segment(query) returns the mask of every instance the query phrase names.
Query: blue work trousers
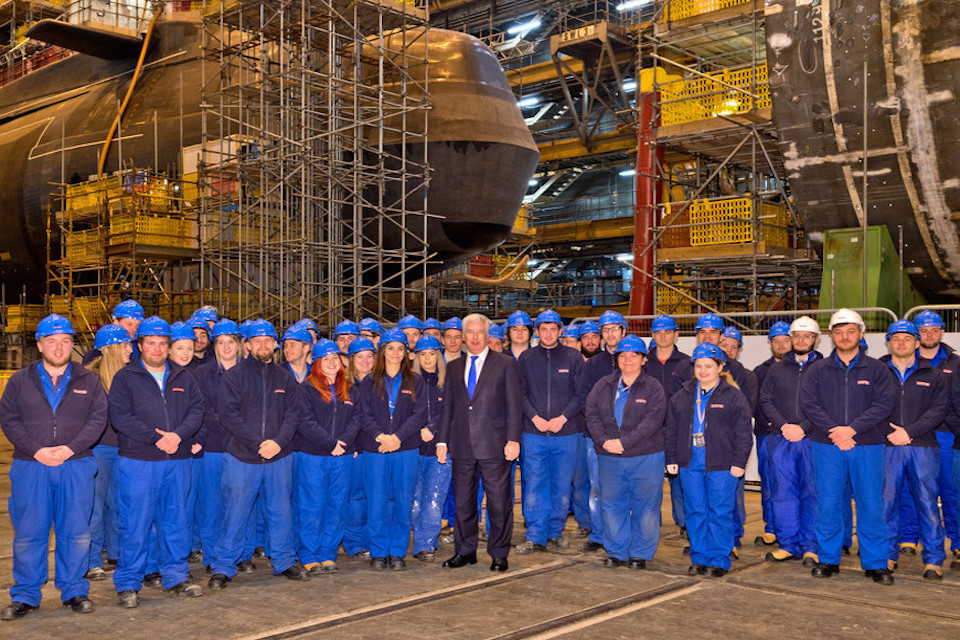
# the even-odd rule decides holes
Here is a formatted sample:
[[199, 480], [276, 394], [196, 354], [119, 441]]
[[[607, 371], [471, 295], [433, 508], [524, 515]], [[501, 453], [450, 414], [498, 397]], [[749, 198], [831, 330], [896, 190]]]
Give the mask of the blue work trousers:
[[364, 486], [364, 477], [363, 466], [367, 456], [360, 452], [349, 459], [348, 465], [350, 481], [343, 546], [348, 555], [352, 555], [370, 549], [367, 534], [367, 501]]
[[222, 484], [223, 452], [206, 452], [200, 460], [200, 473], [197, 502], [198, 523], [197, 528], [200, 539], [200, 546], [204, 554], [204, 563], [209, 566], [213, 559], [223, 517], [222, 508]]
[[118, 446], [98, 445], [92, 451], [96, 466], [95, 491], [92, 515], [90, 521], [90, 532], [91, 538], [89, 564], [90, 568], [103, 566], [103, 552], [108, 559], [116, 560], [119, 552], [119, 537], [113, 479], [113, 471], [118, 452]]
[[758, 465], [758, 472], [761, 484], [761, 499], [762, 515], [764, 522], [764, 533], [775, 535], [776, 530], [775, 523], [775, 514], [773, 508], [773, 497], [776, 479], [770, 468], [770, 460], [768, 448], [768, 441], [769, 435], [756, 436], [756, 445]]
[[60, 590], [63, 601], [88, 594], [89, 584], [84, 575], [89, 567], [90, 519], [93, 507], [95, 474], [98, 466], [91, 456], [50, 467], [36, 461], [13, 459], [9, 472], [11, 491], [8, 507], [14, 531], [13, 542], [13, 584], [10, 589], [11, 600], [36, 607], [40, 605], [42, 588], [48, 578], [48, 549], [51, 525], [56, 536], [55, 559], [55, 587]]
[[899, 560], [900, 546], [900, 501], [904, 486], [908, 487], [910, 494], [915, 497], [915, 511], [919, 517], [919, 539], [923, 546], [922, 555], [924, 564], [941, 566], [945, 560], [944, 541], [945, 536], [938, 505], [938, 479], [940, 475], [940, 452], [938, 447], [918, 447], [906, 445], [885, 448], [884, 457], [883, 501], [887, 532], [889, 560]]
[[237, 572], [236, 564], [245, 558], [250, 544], [248, 540], [251, 520], [256, 518], [256, 505], [258, 497], [262, 500], [263, 514], [265, 522], [265, 554], [270, 558], [274, 574], [279, 574], [297, 563], [291, 506], [293, 475], [293, 457], [289, 455], [264, 464], [243, 463], [228, 453], [223, 455], [222, 482], [222, 498], [223, 520], [222, 529], [215, 548], [212, 566], [213, 573], [233, 577]]
[[776, 534], [780, 549], [800, 558], [806, 553], [817, 553], [815, 529], [817, 514], [817, 500], [810, 439], [804, 439], [797, 442], [788, 441], [779, 433], [766, 436], [766, 445], [769, 461], [768, 473], [773, 476], [771, 503]]
[[824, 563], [840, 565], [845, 530], [844, 515], [844, 503], [850, 503], [845, 496], [849, 484], [856, 507], [856, 522], [861, 567], [866, 570], [887, 568], [887, 537], [883, 503], [884, 445], [857, 445], [847, 451], [841, 451], [836, 445], [811, 442], [818, 506], [816, 533], [819, 560]]
[[296, 456], [297, 481], [296, 500], [298, 507], [297, 523], [298, 553], [302, 565], [336, 560], [338, 547], [344, 535], [350, 480], [349, 466], [352, 456], [318, 456], [297, 451]]
[[589, 536], [589, 540], [599, 544], [604, 544], [603, 531], [603, 518], [600, 497], [599, 463], [597, 454], [592, 440], [588, 440], [586, 454], [589, 479], [590, 483], [589, 500], [589, 505], [591, 528], [591, 532]]
[[364, 487], [367, 499], [367, 528], [371, 557], [378, 558], [394, 557], [403, 558], [406, 554], [410, 541], [412, 522], [412, 506], [419, 459], [419, 451], [413, 449], [388, 453], [364, 453]]
[[572, 482], [571, 504], [574, 517], [579, 527], [590, 530], [592, 526], [589, 507], [590, 486], [589, 473], [587, 463], [587, 447], [593, 448], [592, 441], [581, 435], [577, 441], [575, 466]]
[[417, 477], [414, 492], [414, 498], [412, 508], [413, 536], [413, 550], [414, 554], [424, 551], [434, 553], [438, 547], [438, 538], [441, 526], [443, 504], [450, 488], [452, 476], [452, 465], [449, 460], [444, 464], [440, 464], [435, 456], [427, 456], [419, 455]]
[[[951, 541], [951, 552], [960, 549], [960, 531], [958, 531], [958, 495], [952, 472], [954, 433], [936, 431], [940, 454], [940, 472], [938, 480], [938, 495], [942, 509], [942, 521], [946, 535]], [[915, 543], [919, 541], [918, 510], [908, 485], [905, 484], [901, 493], [900, 510], [900, 543]]]
[[652, 560], [658, 547], [663, 489], [664, 452], [654, 454], [631, 457], [599, 456], [599, 467], [601, 506], [604, 519], [605, 547], [608, 556], [624, 561], [635, 559]]
[[734, 545], [735, 522], [734, 517], [738, 479], [732, 476], [728, 470], [714, 471], [691, 470], [680, 466], [679, 475], [683, 493], [687, 532], [690, 544], [691, 561], [695, 564], [720, 567], [728, 571], [731, 565], [730, 553]]
[[521, 445], [524, 455], [522, 473], [526, 478], [526, 487], [523, 494], [522, 510], [526, 524], [526, 540], [545, 546], [548, 540], [562, 535], [569, 510], [570, 491], [576, 460], [577, 439], [582, 439], [582, 435], [556, 436], [539, 435], [523, 432]]
[[[120, 549], [117, 568], [113, 577], [116, 591], [140, 590], [143, 577], [147, 571], [152, 545], [156, 551], [156, 568], [161, 575], [163, 588], [171, 588], [189, 579], [188, 557], [190, 550], [186, 506], [190, 480], [190, 460], [141, 461], [118, 456], [115, 466], [114, 477], [120, 536]], [[153, 527], [155, 535], [150, 534]]]

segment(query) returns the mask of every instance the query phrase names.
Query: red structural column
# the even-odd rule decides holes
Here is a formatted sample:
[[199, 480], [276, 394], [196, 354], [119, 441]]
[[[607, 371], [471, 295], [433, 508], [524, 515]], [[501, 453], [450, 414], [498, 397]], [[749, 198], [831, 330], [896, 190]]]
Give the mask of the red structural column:
[[[657, 177], [657, 159], [662, 160], [662, 153], [654, 143], [654, 115], [655, 93], [651, 92], [637, 93], [637, 105], [639, 126], [636, 171], [636, 183], [635, 230], [632, 248], [634, 259], [634, 264], [648, 274], [652, 274], [654, 267], [654, 252], [652, 247], [640, 255], [652, 240], [656, 213], [661, 197], [661, 182]], [[652, 279], [639, 271], [633, 271], [629, 309], [630, 315], [652, 315], [654, 308], [654, 284]]]

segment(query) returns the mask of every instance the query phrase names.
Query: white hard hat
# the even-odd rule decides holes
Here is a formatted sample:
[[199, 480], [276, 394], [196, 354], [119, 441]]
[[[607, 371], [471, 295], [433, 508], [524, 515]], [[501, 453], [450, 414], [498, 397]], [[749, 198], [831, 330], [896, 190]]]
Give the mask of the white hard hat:
[[821, 330], [817, 322], [809, 316], [805, 316], [797, 317], [791, 324], [789, 330], [790, 337], [797, 331], [804, 331], [812, 333], [819, 336], [821, 334]]
[[835, 312], [831, 317], [829, 323], [829, 329], [832, 330], [835, 326], [845, 324], [854, 324], [858, 326], [861, 331], [865, 331], [865, 324], [860, 314], [857, 312], [850, 309], [843, 308]]

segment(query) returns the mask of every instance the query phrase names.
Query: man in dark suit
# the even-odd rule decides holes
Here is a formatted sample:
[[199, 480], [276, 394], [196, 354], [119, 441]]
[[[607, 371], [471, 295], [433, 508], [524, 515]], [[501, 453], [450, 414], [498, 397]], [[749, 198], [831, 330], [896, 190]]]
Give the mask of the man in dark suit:
[[448, 364], [443, 393], [444, 399], [436, 455], [442, 464], [446, 462], [448, 451], [453, 465], [453, 482], [456, 505], [455, 538], [455, 555], [443, 563], [444, 567], [455, 568], [477, 563], [478, 523], [477, 495], [478, 482], [482, 481], [487, 503], [489, 530], [487, 549], [492, 558], [491, 571], [507, 571], [513, 525], [512, 462], [519, 456], [522, 427], [522, 388], [519, 370], [515, 359], [486, 347], [490, 320], [481, 314], [469, 314], [462, 322], [467, 354]]

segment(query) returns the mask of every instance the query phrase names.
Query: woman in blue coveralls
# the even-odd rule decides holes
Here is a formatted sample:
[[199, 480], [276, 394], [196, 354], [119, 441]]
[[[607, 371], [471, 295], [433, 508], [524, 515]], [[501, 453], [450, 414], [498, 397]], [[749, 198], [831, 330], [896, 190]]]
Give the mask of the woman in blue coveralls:
[[402, 570], [406, 567], [404, 558], [410, 541], [412, 505], [419, 458], [418, 449], [421, 443], [420, 430], [426, 425], [427, 409], [426, 385], [421, 377], [412, 371], [407, 352], [407, 338], [402, 331], [391, 329], [382, 334], [372, 373], [360, 385], [359, 402], [362, 415], [359, 441], [364, 451], [363, 475], [367, 504], [367, 530], [370, 544], [371, 566], [374, 570]]
[[670, 400], [665, 431], [665, 449], [668, 474], [679, 474], [683, 496], [692, 563], [688, 571], [692, 575], [724, 576], [731, 566], [730, 555], [735, 535], [734, 508], [738, 479], [743, 476], [753, 442], [750, 405], [725, 370], [725, 354], [715, 345], [705, 342], [696, 347], [691, 357], [694, 367], [694, 379], [686, 382]]
[[598, 381], [587, 397], [586, 410], [586, 424], [598, 455], [601, 512], [603, 517], [604, 545], [608, 555], [603, 564], [608, 567], [627, 566], [632, 569], [643, 569], [654, 556], [658, 546], [663, 488], [664, 454], [663, 424], [667, 401], [661, 385], [652, 377], [641, 372], [648, 349], [642, 339], [629, 334], [621, 340], [615, 351], [615, 360], [618, 370]]
[[[104, 554], [111, 570], [117, 565], [119, 537], [116, 508], [112, 482], [113, 468], [116, 461], [118, 446], [116, 433], [108, 421], [105, 432], [92, 450], [97, 469], [93, 510], [90, 519], [90, 533], [91, 537], [89, 569], [84, 577], [89, 580], [103, 580], [107, 578], [104, 560]], [[114, 375], [129, 362], [133, 351], [133, 339], [124, 328], [116, 324], [102, 326], [96, 333], [94, 347], [101, 354], [87, 365], [88, 369], [98, 375], [105, 391], [108, 394]]]
[[295, 450], [296, 464], [297, 543], [299, 560], [310, 573], [335, 573], [339, 570], [336, 564], [337, 550], [344, 533], [346, 509], [350, 485], [349, 464], [352, 458], [343, 454], [356, 437], [358, 425], [355, 416], [356, 390], [346, 377], [338, 344], [322, 338], [312, 348], [313, 365], [307, 378], [296, 390], [295, 409], [284, 418], [296, 424]]
[[434, 562], [441, 525], [441, 511], [451, 483], [452, 475], [452, 464], [440, 464], [437, 459], [435, 438], [439, 428], [437, 424], [440, 412], [441, 394], [445, 378], [445, 364], [440, 356], [441, 345], [439, 340], [428, 334], [420, 338], [415, 345], [416, 358], [413, 363], [413, 371], [421, 375], [425, 383], [427, 398], [427, 422], [420, 432], [423, 443], [420, 447], [417, 478], [412, 509], [414, 557], [424, 562]]
[[[348, 555], [357, 559], [366, 560], [370, 558], [366, 527], [367, 517], [367, 504], [363, 481], [363, 452], [356, 440], [347, 447], [350, 482], [343, 546]], [[376, 350], [374, 340], [362, 337], [352, 341], [348, 347], [348, 360], [345, 379], [355, 387], [372, 372]], [[367, 327], [381, 329], [377, 334], [377, 342], [382, 331], [382, 327], [373, 321], [369, 321]], [[366, 330], [361, 322], [361, 331]]]

